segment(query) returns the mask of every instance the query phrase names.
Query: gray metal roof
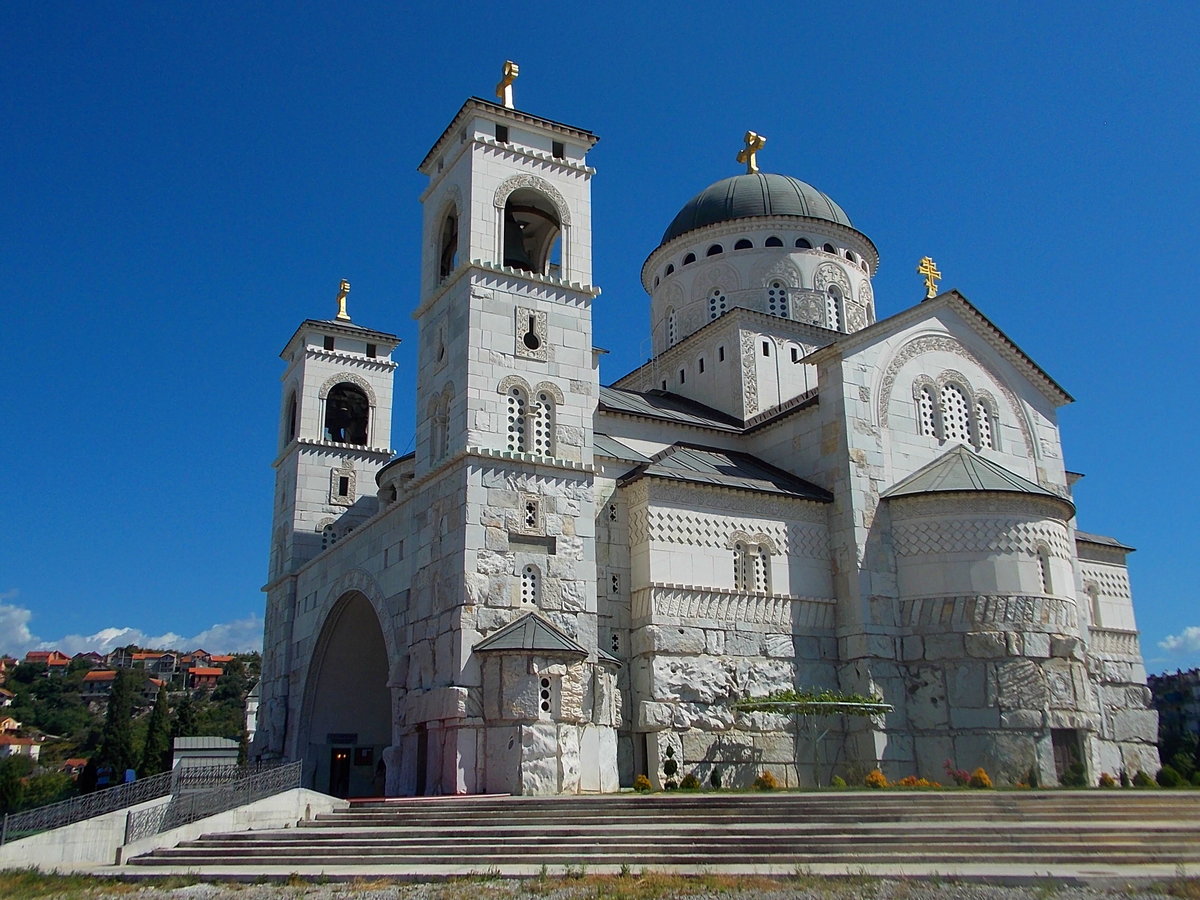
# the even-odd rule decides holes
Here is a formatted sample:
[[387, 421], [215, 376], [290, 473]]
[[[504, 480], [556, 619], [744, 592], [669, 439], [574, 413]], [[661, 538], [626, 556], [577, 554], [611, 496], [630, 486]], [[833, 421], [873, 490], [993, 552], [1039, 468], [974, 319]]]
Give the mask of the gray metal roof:
[[679, 212], [663, 234], [662, 245], [695, 228], [742, 218], [765, 216], [801, 216], [835, 222], [853, 228], [848, 217], [839, 205], [818, 189], [793, 177], [777, 174], [757, 173], [739, 175], [724, 179], [711, 185], [691, 199]]
[[598, 455], [621, 461], [639, 464], [649, 462], [649, 458], [607, 434], [596, 432], [594, 436], [594, 452]]
[[1021, 493], [1050, 497], [1068, 503], [1064, 498], [978, 454], [963, 445], [958, 445], [934, 461], [918, 470], [881, 494], [885, 498], [928, 493], [974, 491]]
[[833, 496], [823, 489], [746, 453], [678, 443], [659, 453], [647, 464], [640, 467], [620, 480], [622, 486], [647, 476], [788, 496], [822, 502], [830, 502]]
[[1076, 540], [1131, 551], [1136, 549], [1127, 545], [1112, 537], [1076, 530]]
[[743, 425], [740, 420], [707, 406], [680, 396], [659, 391], [641, 392], [612, 387], [600, 387], [599, 408], [603, 411], [616, 412], [726, 431], [741, 432]]
[[589, 654], [586, 649], [552, 624], [533, 613], [528, 613], [480, 641], [473, 649], [478, 652], [497, 651], [529, 651], [555, 655], [577, 655], [585, 657]]

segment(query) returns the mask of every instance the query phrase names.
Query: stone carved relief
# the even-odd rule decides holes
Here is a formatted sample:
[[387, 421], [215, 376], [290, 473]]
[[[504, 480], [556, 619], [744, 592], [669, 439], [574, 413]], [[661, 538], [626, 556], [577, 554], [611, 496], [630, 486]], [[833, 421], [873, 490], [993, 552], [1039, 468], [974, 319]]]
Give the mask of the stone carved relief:
[[833, 629], [836, 617], [836, 601], [829, 599], [747, 594], [733, 591], [672, 585], [654, 585], [634, 592], [631, 602], [631, 614], [634, 619], [643, 621], [661, 617], [676, 619], [695, 619], [732, 624], [743, 623], [803, 628], [804, 632]]
[[731, 266], [725, 263], [714, 263], [706, 265], [698, 275], [692, 286], [692, 295], [694, 299], [707, 301], [708, 294], [715, 288], [720, 287], [728, 294], [741, 288], [740, 278], [736, 270]]
[[355, 373], [345, 372], [330, 376], [321, 386], [318, 393], [319, 398], [323, 400], [327, 399], [329, 393], [336, 385], [344, 383], [350, 383], [361, 389], [368, 398], [370, 406], [374, 408], [377, 404], [375, 392], [369, 382], [361, 376]]
[[955, 354], [971, 362], [991, 375], [1004, 395], [1014, 419], [1021, 431], [1029, 458], [1036, 458], [1033, 435], [1018, 398], [991, 367], [982, 361], [953, 337], [946, 335], [926, 335], [912, 339], [898, 350], [886, 369], [879, 393], [876, 414], [880, 428], [888, 425], [888, 407], [897, 374], [906, 363], [923, 353], [939, 351]]
[[791, 295], [792, 318], [805, 323], [824, 327], [825, 307], [825, 301], [824, 296], [814, 291], [802, 290]]
[[866, 313], [868, 324], [876, 321], [875, 309], [872, 284], [869, 278], [864, 278], [861, 283], [858, 294], [859, 301], [862, 305]]
[[755, 355], [757, 342], [756, 335], [748, 332], [742, 332], [740, 343], [741, 359], [743, 378], [742, 388], [744, 409], [747, 416], [754, 414], [759, 410], [759, 405]]
[[768, 260], [757, 267], [750, 283], [754, 287], [767, 287], [772, 280], [782, 280], [789, 288], [798, 289], [803, 287], [800, 269], [789, 259], [782, 259]]
[[854, 302], [847, 302], [845, 309], [846, 322], [848, 331], [853, 332], [865, 328], [868, 323], [865, 309], [859, 304]]
[[901, 624], [911, 628], [932, 628], [968, 631], [989, 627], [1004, 628], [1031, 626], [1038, 630], [1050, 628], [1065, 630], [1077, 630], [1078, 622], [1076, 603], [1064, 599], [1022, 595], [970, 595], [964, 596], [906, 599], [900, 601]]
[[840, 288], [843, 298], [849, 302], [853, 296], [849, 280], [843, 268], [835, 263], [825, 262], [819, 265], [814, 274], [814, 290], [823, 295], [831, 285], [835, 285]]
[[495, 207], [502, 210], [511, 194], [520, 189], [532, 189], [546, 196], [554, 205], [559, 215], [560, 224], [566, 226], [571, 224], [570, 212], [569, 207], [565, 199], [555, 186], [545, 179], [534, 175], [522, 174], [513, 176], [507, 179], [498, 187], [493, 201]]
[[946, 553], [976, 552], [1035, 555], [1039, 546], [1045, 544], [1054, 556], [1071, 560], [1072, 555], [1064, 527], [1048, 523], [996, 518], [898, 521], [893, 524], [893, 543], [897, 556], [904, 557]]
[[515, 326], [514, 330], [515, 354], [519, 357], [543, 361], [548, 358], [549, 344], [547, 338], [547, 329], [548, 317], [546, 312], [518, 306], [515, 311]]

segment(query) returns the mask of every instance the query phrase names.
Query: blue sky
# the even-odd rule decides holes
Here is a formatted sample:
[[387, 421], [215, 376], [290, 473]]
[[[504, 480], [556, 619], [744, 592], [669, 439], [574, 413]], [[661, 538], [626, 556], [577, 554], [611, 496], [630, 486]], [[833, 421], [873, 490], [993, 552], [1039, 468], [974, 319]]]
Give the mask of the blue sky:
[[1190, 263], [1198, 237], [1200, 85], [1194, 70], [1200, 6], [1186, 3], [1011, 3], [506, 4], [122, 3], [8, 5], [0, 15], [0, 262], [7, 291], [2, 414], [10, 516], [0, 553], [0, 650], [21, 651], [40, 641], [72, 647], [139, 640], [205, 643], [212, 652], [252, 646], [261, 631], [282, 346], [302, 318], [330, 316], [339, 278], [351, 279], [354, 321], [401, 335], [393, 448], [410, 448], [421, 179], [415, 167], [467, 96], [490, 96], [505, 57], [521, 63], [517, 107], [596, 131], [602, 139], [593, 152], [597, 345], [610, 349], [602, 376], [608, 382], [645, 359], [649, 303], [637, 280], [640, 266], [679, 207], [707, 184], [739, 171], [733, 157], [747, 128], [769, 137], [761, 165], [808, 181], [833, 196], [882, 252], [875, 292], [881, 317], [920, 299], [916, 260], [929, 253], [946, 276], [1077, 398], [1061, 415], [1068, 466], [1088, 476], [1075, 488], [1081, 525], [1137, 546], [1130, 565], [1149, 670], [1200, 665], [1200, 614], [1186, 573], [1200, 553], [1194, 481], [1196, 308]]

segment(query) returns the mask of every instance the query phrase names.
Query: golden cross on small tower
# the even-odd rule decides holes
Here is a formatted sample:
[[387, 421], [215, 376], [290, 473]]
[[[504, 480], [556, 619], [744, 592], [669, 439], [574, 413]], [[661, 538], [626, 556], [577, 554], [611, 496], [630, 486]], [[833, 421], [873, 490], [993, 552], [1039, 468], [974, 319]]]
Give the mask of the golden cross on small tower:
[[759, 170], [756, 158], [756, 153], [764, 148], [767, 139], [752, 131], [747, 131], [744, 137], [745, 147], [736, 155], [737, 162], [747, 165], [747, 174], [757, 174]]
[[501, 80], [496, 87], [496, 97], [501, 99], [505, 108], [514, 108], [512, 84], [519, 75], [519, 65], [509, 59], [504, 64]]
[[351, 318], [347, 311], [346, 305], [347, 297], [350, 291], [350, 282], [343, 278], [340, 282], [337, 298], [338, 310], [336, 318], [343, 321], [351, 321]]
[[926, 299], [934, 298], [937, 294], [937, 281], [942, 277], [942, 273], [937, 269], [935, 264], [931, 257], [925, 256], [920, 261], [916, 269], [917, 273], [923, 275], [925, 279], [926, 295]]

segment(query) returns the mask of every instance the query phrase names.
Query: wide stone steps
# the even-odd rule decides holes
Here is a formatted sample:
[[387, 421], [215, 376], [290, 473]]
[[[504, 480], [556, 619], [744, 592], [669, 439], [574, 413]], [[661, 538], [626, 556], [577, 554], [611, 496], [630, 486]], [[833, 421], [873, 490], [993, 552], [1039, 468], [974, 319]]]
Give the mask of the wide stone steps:
[[948, 871], [979, 867], [981, 861], [1000, 873], [1039, 867], [1043, 870], [1200, 865], [1200, 794], [1123, 792], [838, 793], [753, 795], [669, 795], [572, 798], [456, 798], [366, 802], [280, 830], [207, 835], [129, 861], [142, 870], [220, 871], [227, 874], [292, 870], [323, 873], [495, 871], [528, 874], [531, 866], [557, 870], [583, 865], [597, 871], [646, 868], [781, 871], [809, 865], [875, 866], [881, 871]]

